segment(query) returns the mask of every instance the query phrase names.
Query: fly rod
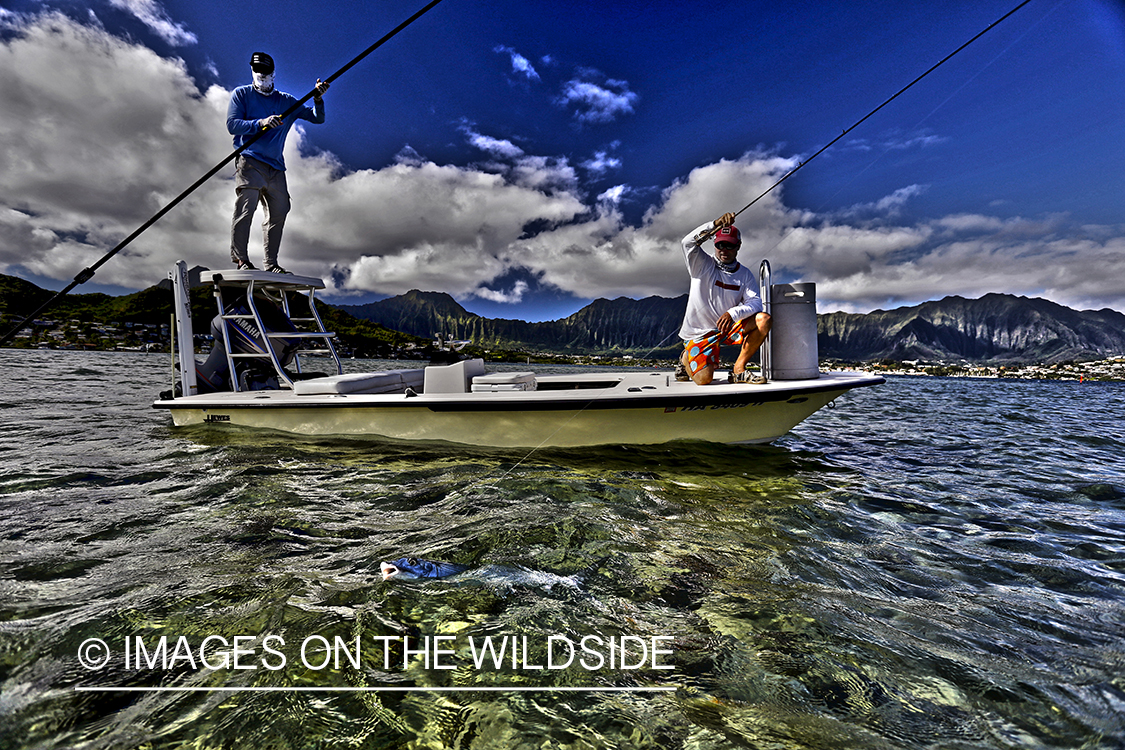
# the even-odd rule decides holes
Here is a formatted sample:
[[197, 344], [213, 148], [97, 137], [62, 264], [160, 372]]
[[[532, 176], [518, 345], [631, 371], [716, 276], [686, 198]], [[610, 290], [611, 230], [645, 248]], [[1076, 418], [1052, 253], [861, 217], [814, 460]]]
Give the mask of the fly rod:
[[[749, 203], [734, 214], [736, 217], [758, 202], [794, 174], [849, 133], [889, 104], [939, 67], [973, 43], [993, 28], [1029, 3], [1032, 0], [1024, 0], [939, 61], [857, 121], [810, 156], [785, 174]], [[702, 233], [699, 238], [701, 241], [712, 235], [718, 228], [713, 228]]]
[[[45, 302], [0, 339], [0, 346], [6, 345], [29, 323], [77, 286], [90, 280], [98, 269], [164, 216], [265, 134], [263, 130], [253, 135], [246, 143], [236, 149], [124, 239], [95, 263], [79, 272], [68, 285]], [[432, 0], [430, 2], [381, 38], [323, 81], [330, 84], [438, 4], [442, 0]], [[317, 93], [315, 88], [281, 114], [282, 120], [296, 111]]]

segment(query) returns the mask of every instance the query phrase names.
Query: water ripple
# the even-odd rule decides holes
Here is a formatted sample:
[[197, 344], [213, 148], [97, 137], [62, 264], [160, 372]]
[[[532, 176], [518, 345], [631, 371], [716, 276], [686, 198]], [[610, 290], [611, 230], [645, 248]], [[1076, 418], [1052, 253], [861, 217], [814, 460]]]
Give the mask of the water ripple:
[[[849, 394], [772, 446], [679, 445], [543, 451], [470, 450], [446, 445], [297, 438], [204, 428], [173, 430], [147, 402], [168, 380], [166, 356], [0, 350], [0, 563], [0, 745], [7, 747], [614, 747], [644, 748], [811, 747], [1074, 748], [1125, 745], [1125, 469], [1125, 388], [1118, 385], [893, 378], [884, 386]], [[124, 665], [124, 639], [250, 638], [258, 656], [268, 635], [284, 635], [289, 659], [284, 669], [207, 669], [184, 654], [166, 670]], [[672, 686], [675, 693], [82, 693], [85, 686]], [[672, 670], [597, 668], [540, 669], [548, 636], [667, 638]], [[379, 561], [415, 555], [511, 571], [510, 581], [383, 583]], [[315, 637], [350, 643], [361, 638], [362, 665], [306, 669], [289, 648]], [[529, 644], [525, 660], [477, 668], [469, 645], [487, 637]], [[116, 650], [106, 669], [87, 672], [75, 658], [88, 638], [102, 638]], [[450, 671], [408, 654], [439, 634], [453, 638]]]

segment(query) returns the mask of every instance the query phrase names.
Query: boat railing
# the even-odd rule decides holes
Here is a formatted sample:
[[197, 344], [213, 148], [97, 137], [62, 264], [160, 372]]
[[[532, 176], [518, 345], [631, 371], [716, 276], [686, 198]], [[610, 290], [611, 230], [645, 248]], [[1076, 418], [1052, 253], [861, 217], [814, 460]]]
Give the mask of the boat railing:
[[[763, 309], [767, 315], [771, 315], [771, 268], [768, 260], [762, 260], [759, 271], [759, 283]], [[772, 337], [768, 333], [759, 350], [762, 375], [768, 380], [773, 381], [772, 354]]]

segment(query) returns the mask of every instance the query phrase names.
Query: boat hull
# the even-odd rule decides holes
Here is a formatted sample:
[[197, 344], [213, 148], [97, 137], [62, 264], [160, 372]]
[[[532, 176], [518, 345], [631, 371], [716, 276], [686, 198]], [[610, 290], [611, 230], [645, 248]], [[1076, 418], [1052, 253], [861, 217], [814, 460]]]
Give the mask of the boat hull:
[[507, 394], [361, 395], [300, 396], [284, 391], [215, 394], [159, 401], [153, 406], [169, 409], [176, 426], [209, 425], [218, 428], [240, 427], [275, 430], [309, 436], [368, 436], [408, 440], [436, 440], [483, 447], [568, 447], [613, 444], [655, 444], [679, 440], [700, 440], [724, 443], [765, 443], [776, 439], [849, 389], [882, 383], [881, 377], [849, 373], [825, 373], [818, 379], [755, 386], [720, 383], [706, 386], [673, 382], [666, 372], [623, 375], [618, 385], [606, 392], [580, 389]]

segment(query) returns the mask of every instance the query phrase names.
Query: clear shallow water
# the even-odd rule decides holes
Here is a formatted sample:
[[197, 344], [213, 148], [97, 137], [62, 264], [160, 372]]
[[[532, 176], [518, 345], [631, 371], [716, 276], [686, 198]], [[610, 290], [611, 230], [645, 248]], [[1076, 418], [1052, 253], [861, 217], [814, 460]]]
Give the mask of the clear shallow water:
[[[169, 379], [166, 355], [5, 351], [0, 360], [0, 748], [439, 747], [484, 748], [1113, 748], [1125, 746], [1125, 393], [1124, 385], [901, 378], [845, 396], [770, 447], [701, 445], [563, 451], [480, 451], [442, 445], [301, 439], [212, 429], [176, 430], [148, 404]], [[87, 692], [75, 688], [94, 687], [673, 687], [673, 692]], [[124, 663], [126, 638], [154, 647], [161, 635], [196, 652], [206, 638], [246, 636], [243, 669], [209, 669], [182, 654], [166, 668]], [[549, 635], [628, 640], [628, 662], [635, 665], [640, 642], [670, 651], [642, 668], [573, 663], [567, 669], [544, 669]], [[382, 583], [377, 564], [405, 555], [511, 568], [511, 585], [467, 581]], [[530, 646], [524, 659], [476, 665], [472, 649], [488, 638]], [[360, 637], [359, 660], [319, 668], [318, 638], [353, 646]], [[111, 649], [106, 667], [86, 670], [77, 657], [92, 637]], [[439, 670], [403, 650], [419, 650], [442, 635]], [[580, 576], [580, 586], [546, 584], [539, 573]], [[219, 645], [206, 650], [213, 666], [231, 653]], [[285, 639], [267, 659], [270, 634]]]

